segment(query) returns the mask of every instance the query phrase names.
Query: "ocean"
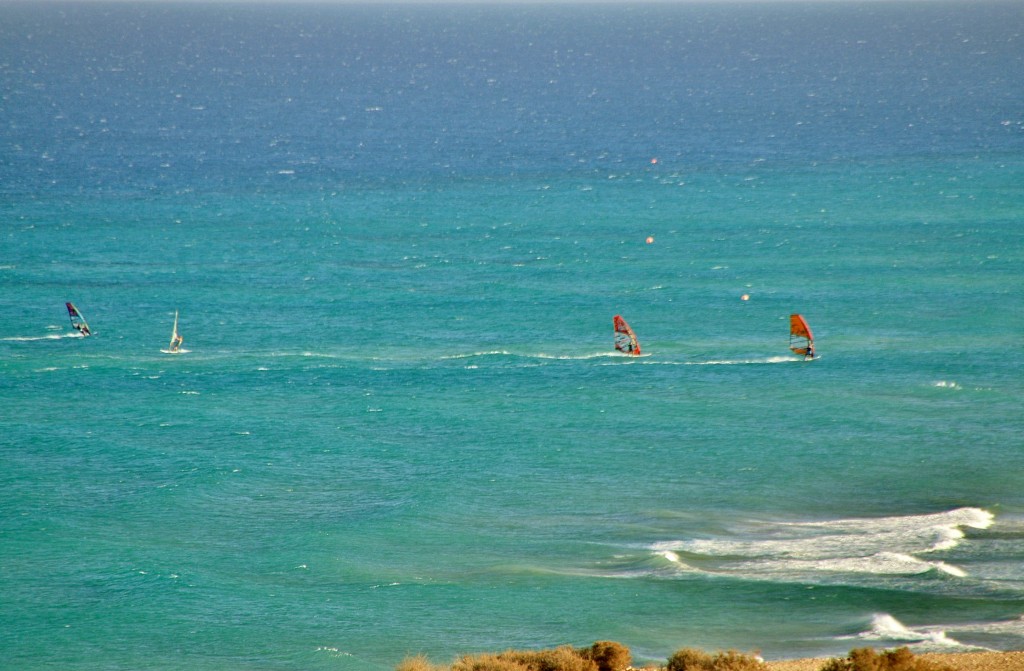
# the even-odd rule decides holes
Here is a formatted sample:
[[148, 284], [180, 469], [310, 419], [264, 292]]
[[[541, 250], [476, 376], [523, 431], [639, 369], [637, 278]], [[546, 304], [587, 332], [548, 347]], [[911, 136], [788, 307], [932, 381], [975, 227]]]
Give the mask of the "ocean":
[[[767, 659], [846, 654], [851, 648], [909, 646], [914, 652], [1024, 649], [1024, 12], [1017, 2], [934, 2], [574, 4], [0, 3], [0, 666], [10, 669], [385, 670], [418, 653], [440, 664], [470, 653], [620, 641], [639, 664], [662, 663], [679, 647], [758, 652]], [[816, 361], [789, 352], [789, 315], [802, 313], [815, 333]], [[644, 354], [630, 357], [613, 349], [612, 317], [631, 323]], [[71, 329], [64, 302], [77, 304], [94, 333], [86, 339]], [[182, 352], [166, 354], [176, 310]]]

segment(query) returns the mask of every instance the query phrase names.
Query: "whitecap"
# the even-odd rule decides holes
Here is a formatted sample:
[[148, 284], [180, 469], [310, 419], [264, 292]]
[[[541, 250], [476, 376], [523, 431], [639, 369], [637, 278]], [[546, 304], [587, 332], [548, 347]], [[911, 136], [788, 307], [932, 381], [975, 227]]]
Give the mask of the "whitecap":
[[939, 571], [953, 576], [963, 578], [968, 576], [967, 572], [960, 568], [942, 561], [932, 562], [930, 563]]
[[671, 562], [676, 563], [680, 563], [680, 558], [678, 554], [670, 550], [665, 550], [658, 553], [663, 557]]
[[440, 357], [442, 360], [459, 359], [488, 356], [507, 356], [511, 355], [511, 352], [504, 350], [490, 350], [488, 351], [482, 351], [465, 354], [461, 354], [447, 355]]
[[915, 629], [907, 626], [890, 614], [886, 613], [878, 613], [872, 616], [869, 629], [856, 635], [854, 639], [904, 644], [915, 652], [948, 652], [956, 650], [978, 650], [983, 648], [963, 643], [949, 636], [944, 628], [938, 627], [923, 627]]
[[803, 357], [783, 356], [774, 356], [770, 357], [753, 359], [721, 359], [691, 362], [687, 362], [687, 365], [740, 365], [763, 364], [776, 364], [783, 363], [804, 362]]
[[932, 573], [954, 578], [967, 578], [967, 572], [959, 566], [921, 556], [956, 547], [966, 538], [961, 527], [986, 528], [993, 523], [992, 513], [976, 508], [963, 508], [935, 514], [877, 518], [852, 518], [828, 521], [759, 523], [713, 538], [670, 540], [651, 543], [647, 549], [664, 557], [686, 553], [713, 572], [770, 580], [784, 579], [833, 582], [838, 574], [909, 576]]
[[65, 338], [83, 337], [81, 334], [76, 332], [77, 333], [59, 334], [51, 334], [40, 336], [13, 336], [0, 338], [0, 340], [15, 342], [27, 342], [47, 340], [55, 340]]

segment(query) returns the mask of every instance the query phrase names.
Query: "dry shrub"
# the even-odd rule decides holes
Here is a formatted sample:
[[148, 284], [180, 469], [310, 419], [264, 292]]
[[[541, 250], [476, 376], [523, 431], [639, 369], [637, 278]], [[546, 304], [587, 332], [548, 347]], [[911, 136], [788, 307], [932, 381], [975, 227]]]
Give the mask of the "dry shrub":
[[441, 667], [431, 664], [426, 656], [421, 654], [416, 656], [407, 657], [400, 662], [396, 667], [396, 671], [442, 671]]
[[588, 648], [576, 649], [567, 645], [552, 649], [533, 651], [510, 650], [496, 654], [487, 653], [461, 656], [449, 667], [434, 665], [424, 656], [406, 658], [396, 667], [396, 671], [626, 671], [632, 662], [629, 649], [618, 643], [607, 641], [598, 641]]
[[[466, 655], [456, 660], [451, 667], [451, 671], [530, 671], [531, 668], [503, 655], [488, 654]], [[416, 668], [408, 671], [421, 671]]]
[[667, 671], [766, 671], [767, 667], [764, 662], [754, 656], [732, 651], [720, 652], [712, 655], [693, 648], [684, 648], [675, 652], [668, 660]]
[[580, 656], [593, 661], [597, 666], [598, 671], [624, 671], [631, 666], [632, 662], [631, 654], [628, 648], [619, 643], [612, 641], [597, 641], [588, 648], [581, 649], [577, 651]]
[[767, 666], [759, 657], [730, 650], [731, 651], [721, 652], [716, 654], [712, 661], [714, 671], [767, 671]]
[[917, 657], [906, 646], [896, 649], [879, 653], [870, 648], [853, 649], [846, 658], [834, 658], [830, 660], [822, 667], [821, 671], [952, 671], [950, 667], [933, 663]]
[[562, 646], [553, 649], [534, 651], [509, 651], [502, 653], [499, 657], [514, 661], [530, 671], [598, 671], [597, 663], [580, 655], [578, 651], [570, 646]]
[[668, 659], [666, 671], [705, 671], [710, 668], [711, 660], [711, 656], [701, 650], [693, 648], [683, 648], [678, 650]]

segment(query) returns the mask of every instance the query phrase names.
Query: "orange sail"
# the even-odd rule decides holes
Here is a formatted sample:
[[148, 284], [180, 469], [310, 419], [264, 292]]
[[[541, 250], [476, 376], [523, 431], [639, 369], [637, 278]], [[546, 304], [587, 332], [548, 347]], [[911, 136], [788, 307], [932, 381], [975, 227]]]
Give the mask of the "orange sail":
[[813, 334], [805, 319], [799, 314], [790, 314], [790, 348], [795, 354], [803, 356], [806, 358], [814, 358], [815, 355]]
[[641, 352], [640, 344], [629, 324], [620, 315], [615, 315], [613, 319], [614, 333], [614, 345], [616, 350], [634, 356], [639, 356]]

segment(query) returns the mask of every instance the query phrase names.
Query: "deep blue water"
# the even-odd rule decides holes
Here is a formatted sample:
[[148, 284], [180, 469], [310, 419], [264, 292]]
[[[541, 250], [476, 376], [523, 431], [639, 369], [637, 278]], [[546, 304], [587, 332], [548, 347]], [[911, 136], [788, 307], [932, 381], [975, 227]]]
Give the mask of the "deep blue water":
[[[680, 646], [758, 650], [767, 658], [843, 654], [853, 647], [909, 644], [915, 651], [1024, 648], [1024, 349], [1024, 11], [1014, 3], [527, 5], [0, 4], [0, 657], [17, 669], [388, 669], [421, 652], [442, 663], [469, 652], [618, 640], [641, 662], [662, 662]], [[788, 352], [788, 316], [797, 311], [811, 323], [821, 359], [806, 363]], [[646, 356], [631, 359], [612, 350], [612, 315], [632, 323]], [[63, 304], [74, 300], [96, 333], [87, 339], [72, 333]], [[186, 352], [164, 354], [176, 309]]]

